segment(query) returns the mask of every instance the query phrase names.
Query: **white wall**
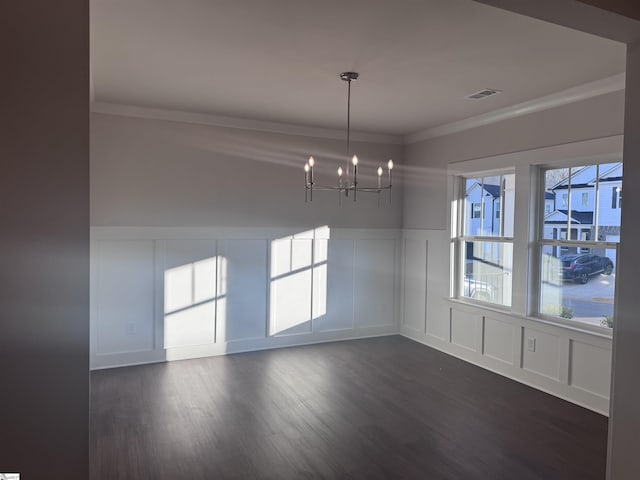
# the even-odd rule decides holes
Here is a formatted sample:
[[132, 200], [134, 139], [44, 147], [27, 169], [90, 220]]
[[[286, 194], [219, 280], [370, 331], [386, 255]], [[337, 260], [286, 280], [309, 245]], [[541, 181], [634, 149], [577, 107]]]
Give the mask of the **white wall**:
[[91, 290], [91, 367], [98, 368], [188, 358], [351, 338], [399, 333], [399, 273], [395, 270], [400, 254], [399, 229], [336, 229], [320, 226], [315, 233], [302, 228], [272, 228], [92, 227]]
[[[520, 295], [514, 299], [513, 313], [474, 306], [450, 300], [450, 251], [448, 225], [448, 190], [447, 169], [455, 170], [455, 162], [493, 157], [485, 162], [494, 169], [504, 161], [503, 167], [514, 167], [509, 158], [512, 152], [526, 152], [519, 156], [519, 167], [547, 161], [569, 159], [561, 156], [574, 151], [586, 156], [600, 154], [616, 143], [613, 136], [622, 133], [624, 97], [621, 91], [507, 121], [408, 145], [405, 151], [406, 169], [416, 175], [405, 182], [403, 253], [402, 334], [438, 349], [604, 414], [608, 414], [611, 359], [611, 339], [604, 334], [540, 322], [526, 316], [526, 299]], [[516, 235], [526, 251], [531, 220], [529, 214], [516, 213]], [[515, 275], [520, 278], [513, 288], [516, 293], [527, 288], [527, 275]], [[527, 350], [525, 341], [535, 337], [535, 353]], [[560, 158], [553, 158], [554, 145], [562, 145]], [[590, 151], [590, 145], [607, 145], [602, 151]], [[612, 141], [580, 142], [610, 136]], [[528, 181], [517, 180], [524, 190], [531, 188]], [[536, 152], [550, 157], [542, 160]], [[549, 147], [542, 153], [541, 147]]]
[[[308, 155], [313, 154], [317, 163], [316, 182], [334, 182], [335, 171], [344, 159], [345, 141], [93, 113], [91, 120], [91, 220], [92, 226], [91, 291], [91, 366], [95, 368], [159, 361], [398, 332], [399, 284], [397, 269], [403, 196], [400, 182], [395, 182], [393, 204], [384, 196], [379, 207], [376, 196], [361, 194], [356, 204], [346, 198], [339, 207], [337, 192], [316, 192], [313, 203], [304, 203], [303, 165]], [[362, 181], [376, 182], [375, 167], [391, 158], [401, 167], [402, 146], [383, 143], [357, 143], [352, 147], [361, 160]]]

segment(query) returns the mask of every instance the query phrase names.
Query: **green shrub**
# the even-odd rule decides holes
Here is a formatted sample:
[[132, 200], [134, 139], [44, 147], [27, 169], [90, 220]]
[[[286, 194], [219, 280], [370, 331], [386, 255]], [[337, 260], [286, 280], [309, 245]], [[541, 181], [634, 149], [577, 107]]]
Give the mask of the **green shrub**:
[[569, 319], [573, 318], [574, 314], [573, 309], [563, 305], [546, 305], [543, 309], [543, 313], [547, 315], [565, 318]]
[[612, 328], [613, 328], [614, 318], [613, 316], [607, 316], [601, 320], [601, 324], [603, 327]]

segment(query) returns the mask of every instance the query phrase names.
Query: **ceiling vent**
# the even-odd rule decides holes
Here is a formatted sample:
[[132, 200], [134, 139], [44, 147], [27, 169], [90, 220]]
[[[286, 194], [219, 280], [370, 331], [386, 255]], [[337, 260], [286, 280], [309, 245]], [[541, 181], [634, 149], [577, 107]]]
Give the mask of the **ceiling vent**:
[[476, 92], [465, 97], [463, 97], [467, 99], [478, 100], [486, 98], [502, 93], [502, 91], [494, 89], [483, 89], [483, 90]]

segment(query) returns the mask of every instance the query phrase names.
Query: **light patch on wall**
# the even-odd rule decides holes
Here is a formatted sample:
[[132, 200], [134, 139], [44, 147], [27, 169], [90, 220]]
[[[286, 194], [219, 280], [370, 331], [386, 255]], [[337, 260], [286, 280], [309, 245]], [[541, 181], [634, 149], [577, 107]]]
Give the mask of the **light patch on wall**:
[[315, 229], [276, 239], [271, 242], [270, 283], [270, 309], [269, 334], [274, 335], [285, 332], [298, 333], [291, 330], [297, 327], [304, 328], [307, 323], [307, 331], [311, 328], [310, 321], [326, 314], [327, 300], [327, 277], [328, 243], [330, 232], [329, 226], [322, 226]]
[[164, 348], [214, 343], [216, 339], [216, 323], [225, 324], [226, 296], [227, 261], [225, 257], [215, 256], [169, 269], [164, 272]]

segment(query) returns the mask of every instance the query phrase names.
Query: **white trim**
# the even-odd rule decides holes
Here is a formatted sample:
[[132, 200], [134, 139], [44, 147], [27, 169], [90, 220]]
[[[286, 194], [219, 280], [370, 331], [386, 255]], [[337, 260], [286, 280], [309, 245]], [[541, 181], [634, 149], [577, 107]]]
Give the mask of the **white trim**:
[[599, 80], [587, 83], [535, 99], [457, 121], [430, 128], [404, 136], [404, 144], [409, 144], [474, 128], [557, 107], [625, 89], [625, 74], [621, 73]]
[[[92, 241], [99, 240], [173, 240], [234, 239], [262, 239], [269, 240], [294, 235], [314, 229], [310, 226], [286, 227], [156, 227], [151, 226], [145, 227], [113, 226], [90, 226], [90, 237]], [[393, 228], [345, 228], [333, 227], [331, 231], [331, 239], [355, 240], [372, 239], [399, 239], [401, 235], [401, 229]]]
[[536, 148], [486, 157], [472, 159], [449, 163], [447, 169], [447, 175], [458, 176], [488, 174], [501, 169], [512, 168], [522, 165], [548, 166], [558, 168], [595, 163], [616, 162], [621, 161], [623, 148], [623, 135], [612, 135], [614, 136], [603, 137], [581, 141]]
[[504, 362], [499, 361], [481, 353], [463, 349], [447, 341], [443, 341], [431, 335], [420, 336], [403, 328], [400, 335], [404, 337], [489, 371], [567, 401], [608, 417], [609, 413], [609, 399], [565, 383], [557, 379], [544, 376]]
[[97, 357], [89, 370], [98, 370], [172, 361], [178, 360], [219, 356], [238, 353], [253, 352], [283, 348], [287, 348], [341, 341], [400, 335], [398, 325], [389, 326], [317, 332], [313, 334], [301, 334], [297, 336], [270, 337], [276, 341], [265, 339], [244, 339], [217, 345], [202, 349], [194, 355], [195, 347], [182, 347], [183, 351], [173, 354], [171, 360], [167, 360], [165, 351], [158, 350], [137, 355], [135, 352], [130, 355], [125, 356], [121, 354], [107, 354]]
[[[352, 140], [375, 143], [404, 145], [483, 126], [580, 101], [625, 89], [625, 74], [621, 73], [599, 80], [572, 87], [565, 90], [461, 120], [429, 128], [407, 135], [396, 135], [356, 132], [352, 132]], [[282, 134], [344, 140], [346, 132], [342, 129], [324, 128], [208, 114], [95, 101], [93, 78], [90, 71], [91, 112], [101, 114], [150, 119], [259, 131]]]
[[[314, 127], [275, 122], [237, 118], [233, 117], [146, 107], [103, 102], [93, 102], [91, 106], [91, 112], [102, 114], [177, 122], [266, 132], [290, 135], [315, 137], [342, 140], [346, 139], [346, 130]], [[354, 141], [388, 144], [403, 144], [403, 136], [358, 132], [352, 132], [350, 138]]]
[[612, 340], [612, 330], [607, 328], [592, 325], [577, 321], [570, 320], [557, 317], [549, 317], [535, 316], [522, 314], [512, 310], [500, 309], [499, 305], [495, 305], [470, 301], [466, 298], [460, 298], [450, 297], [443, 300], [457, 306], [468, 307], [478, 309], [484, 314], [487, 312], [508, 316], [515, 320], [533, 322], [554, 327], [581, 334], [604, 339], [608, 341]]

